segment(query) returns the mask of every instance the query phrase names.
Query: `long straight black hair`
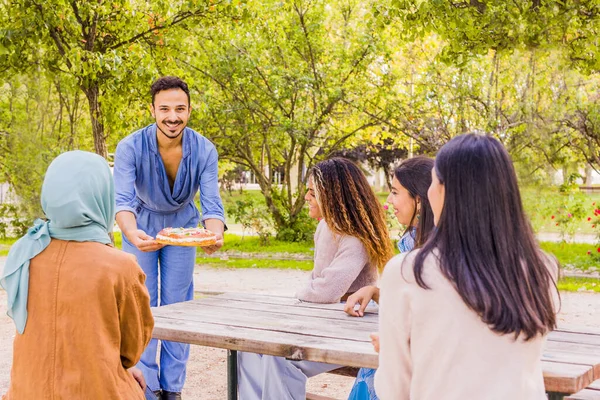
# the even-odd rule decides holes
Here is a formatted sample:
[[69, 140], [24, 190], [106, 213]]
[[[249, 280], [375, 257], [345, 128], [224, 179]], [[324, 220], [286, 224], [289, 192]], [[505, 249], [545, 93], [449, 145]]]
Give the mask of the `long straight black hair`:
[[425, 258], [435, 249], [440, 252], [438, 256], [442, 273], [451, 281], [467, 306], [476, 312], [493, 331], [503, 334], [514, 333], [516, 337], [523, 333], [526, 340], [555, 329], [556, 320], [551, 289], [556, 291], [556, 283], [548, 267], [551, 260], [539, 248], [528, 220], [524, 213], [514, 168], [509, 155], [500, 142], [490, 136], [466, 134], [454, 138], [441, 148], [437, 155], [434, 168], [438, 178], [445, 188], [444, 205], [434, 233], [415, 258], [414, 272], [419, 287], [428, 288], [422, 277]]
[[[397, 167], [394, 172], [394, 176], [399, 182], [409, 193], [414, 202], [415, 209], [404, 234], [406, 234], [414, 225], [415, 219], [418, 219], [415, 242], [415, 247], [419, 248], [426, 242], [434, 226], [434, 216], [428, 198], [428, 190], [432, 180], [431, 171], [434, 166], [434, 161], [430, 158], [423, 156], [417, 156], [406, 160]], [[417, 197], [420, 201], [420, 211], [417, 205]]]

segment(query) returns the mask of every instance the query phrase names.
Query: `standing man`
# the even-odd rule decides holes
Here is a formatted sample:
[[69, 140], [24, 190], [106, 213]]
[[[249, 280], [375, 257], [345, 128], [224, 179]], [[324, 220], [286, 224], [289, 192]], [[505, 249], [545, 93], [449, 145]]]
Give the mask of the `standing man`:
[[[189, 89], [186, 83], [177, 77], [166, 76], [159, 79], [151, 85], [152, 102], [150, 111], [156, 122], [124, 138], [117, 146], [114, 165], [114, 173], [116, 196], [116, 219], [123, 235], [123, 250], [136, 256], [147, 277], [146, 282], [152, 307], [159, 305], [166, 305], [193, 299], [193, 272], [196, 254], [195, 247], [162, 246], [153, 239], [159, 231], [166, 227], [197, 227], [200, 222], [217, 235], [217, 244], [203, 249], [208, 255], [223, 246], [224, 214], [218, 186], [218, 156], [215, 147], [209, 140], [186, 126], [191, 112]], [[153, 339], [144, 352], [138, 367], [142, 370], [148, 386], [156, 394], [156, 399], [167, 400], [180, 400], [184, 384], [190, 345], [166, 341], [161, 341], [160, 364], [156, 362], [157, 340]], [[194, 198], [199, 189], [202, 217], [195, 205]], [[160, 292], [158, 285], [160, 274]]]

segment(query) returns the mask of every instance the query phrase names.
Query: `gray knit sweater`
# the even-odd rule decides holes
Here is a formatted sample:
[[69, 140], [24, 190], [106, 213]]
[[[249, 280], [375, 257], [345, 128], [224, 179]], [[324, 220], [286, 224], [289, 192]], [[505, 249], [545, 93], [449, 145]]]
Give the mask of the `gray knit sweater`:
[[346, 235], [337, 235], [332, 232], [324, 220], [320, 220], [314, 238], [315, 247], [314, 260], [314, 267], [306, 286], [297, 291], [296, 296], [299, 300], [317, 303], [338, 303], [344, 294], [354, 292], [364, 286], [377, 284], [377, 268], [370, 261], [366, 250], [358, 238]]

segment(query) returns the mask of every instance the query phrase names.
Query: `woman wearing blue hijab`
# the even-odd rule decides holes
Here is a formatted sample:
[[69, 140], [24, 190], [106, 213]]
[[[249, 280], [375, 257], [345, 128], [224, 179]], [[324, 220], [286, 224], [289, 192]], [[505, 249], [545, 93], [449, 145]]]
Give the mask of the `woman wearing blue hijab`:
[[14, 321], [18, 332], [15, 337], [11, 381], [5, 400], [53, 398], [86, 399], [144, 399], [143, 379], [133, 377], [129, 371], [138, 361], [151, 336], [153, 321], [149, 303], [149, 296], [144, 284], [145, 276], [133, 257], [112, 247], [109, 235], [114, 223], [115, 213], [114, 182], [108, 165], [102, 157], [88, 152], [72, 151], [59, 156], [49, 165], [42, 188], [41, 201], [47, 220], [40, 220], [11, 248], [0, 281], [8, 296], [8, 314]]

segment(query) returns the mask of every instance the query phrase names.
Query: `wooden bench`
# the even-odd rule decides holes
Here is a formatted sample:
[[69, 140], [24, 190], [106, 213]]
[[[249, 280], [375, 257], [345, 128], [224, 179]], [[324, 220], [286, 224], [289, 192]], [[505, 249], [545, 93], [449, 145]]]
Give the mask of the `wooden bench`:
[[579, 186], [579, 190], [587, 194], [600, 193], [600, 186]]
[[600, 400], [600, 380], [595, 380], [591, 385], [584, 389], [572, 395], [565, 398], [565, 400]]
[[[356, 378], [357, 374], [358, 374], [359, 368], [353, 367], [343, 367], [330, 371], [327, 373], [343, 376], [351, 377]], [[337, 399], [325, 396], [310, 393], [306, 393], [306, 400], [337, 400]]]

